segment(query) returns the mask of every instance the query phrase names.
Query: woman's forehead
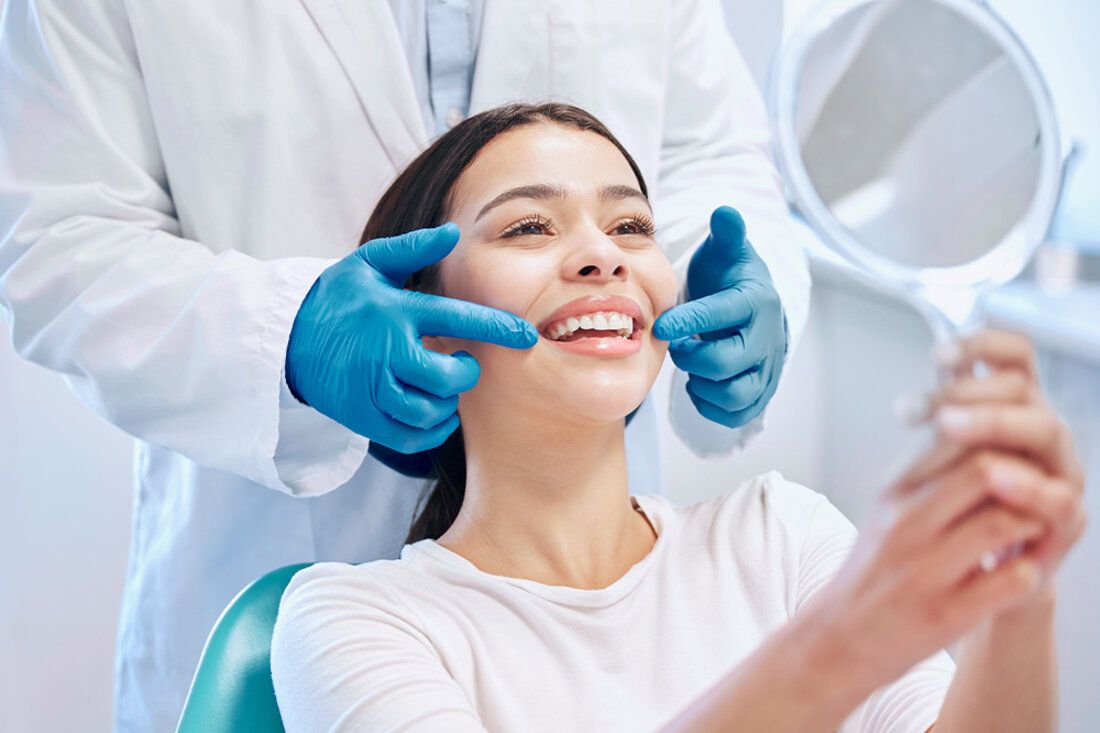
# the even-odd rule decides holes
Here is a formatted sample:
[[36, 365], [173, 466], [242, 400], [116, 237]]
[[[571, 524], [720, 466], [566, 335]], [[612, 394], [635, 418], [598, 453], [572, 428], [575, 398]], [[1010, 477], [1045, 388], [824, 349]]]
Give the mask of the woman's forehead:
[[601, 192], [613, 187], [638, 189], [639, 184], [633, 170], [619, 149], [610, 141], [597, 133], [564, 125], [539, 123], [520, 127], [501, 134], [486, 144], [456, 182], [453, 194], [455, 210], [476, 206], [479, 212], [488, 202], [512, 189], [543, 186], [551, 188], [565, 196], [601, 196]]

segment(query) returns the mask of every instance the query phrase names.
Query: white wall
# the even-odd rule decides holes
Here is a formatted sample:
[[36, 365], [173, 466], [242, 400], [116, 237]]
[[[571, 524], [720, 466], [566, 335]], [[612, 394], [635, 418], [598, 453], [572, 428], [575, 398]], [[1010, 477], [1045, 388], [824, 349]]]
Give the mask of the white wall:
[[9, 345], [7, 326], [0, 318], [0, 484], [4, 489], [0, 514], [0, 731], [52, 731], [109, 730], [113, 645], [130, 533], [131, 483], [129, 438], [83, 407], [57, 375], [18, 359]]

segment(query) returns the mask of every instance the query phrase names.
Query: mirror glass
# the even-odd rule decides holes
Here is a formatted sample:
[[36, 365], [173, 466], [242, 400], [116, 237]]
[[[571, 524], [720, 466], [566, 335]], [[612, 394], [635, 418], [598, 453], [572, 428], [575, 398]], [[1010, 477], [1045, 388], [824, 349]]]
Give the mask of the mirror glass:
[[971, 284], [1014, 277], [1045, 234], [1057, 198], [1059, 151], [1053, 111], [1039, 72], [1015, 37], [985, 6], [972, 0], [867, 0], [828, 3], [789, 42], [779, 65], [774, 100], [779, 156], [797, 205], [828, 243], [867, 269], [901, 280], [926, 284]]

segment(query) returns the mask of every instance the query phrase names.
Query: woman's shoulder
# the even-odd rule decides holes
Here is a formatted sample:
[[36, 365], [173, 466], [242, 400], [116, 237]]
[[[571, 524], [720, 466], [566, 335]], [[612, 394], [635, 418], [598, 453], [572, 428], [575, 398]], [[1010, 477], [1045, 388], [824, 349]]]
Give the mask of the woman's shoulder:
[[829, 502], [824, 495], [799, 483], [786, 479], [779, 471], [771, 471], [747, 479], [727, 493], [680, 508], [680, 512], [693, 519], [720, 518], [730, 519], [747, 516], [780, 520], [796, 520], [814, 512], [822, 502]]
[[774, 539], [782, 539], [791, 544], [798, 544], [816, 530], [816, 526], [822, 523], [851, 526], [844, 517], [823, 494], [784, 477], [776, 470], [749, 478], [725, 494], [693, 504], [676, 508], [678, 523], [684, 527], [686, 536], [709, 540], [714, 538], [735, 539], [742, 548], [753, 538], [772, 547], [778, 546]]
[[284, 591], [280, 602], [279, 619], [286, 620], [305, 615], [314, 615], [321, 609], [333, 610], [369, 607], [379, 612], [407, 616], [409, 611], [402, 599], [401, 589], [422, 582], [409, 559], [384, 559], [358, 564], [338, 562], [319, 562], [303, 569], [294, 575]]

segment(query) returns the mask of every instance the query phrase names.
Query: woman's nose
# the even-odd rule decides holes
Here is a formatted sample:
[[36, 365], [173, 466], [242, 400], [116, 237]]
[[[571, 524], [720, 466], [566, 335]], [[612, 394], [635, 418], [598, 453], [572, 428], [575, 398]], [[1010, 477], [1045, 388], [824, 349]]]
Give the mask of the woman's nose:
[[597, 234], [588, 235], [567, 257], [563, 263], [563, 277], [567, 280], [596, 283], [601, 283], [627, 279], [628, 267], [623, 251], [602, 232]]

